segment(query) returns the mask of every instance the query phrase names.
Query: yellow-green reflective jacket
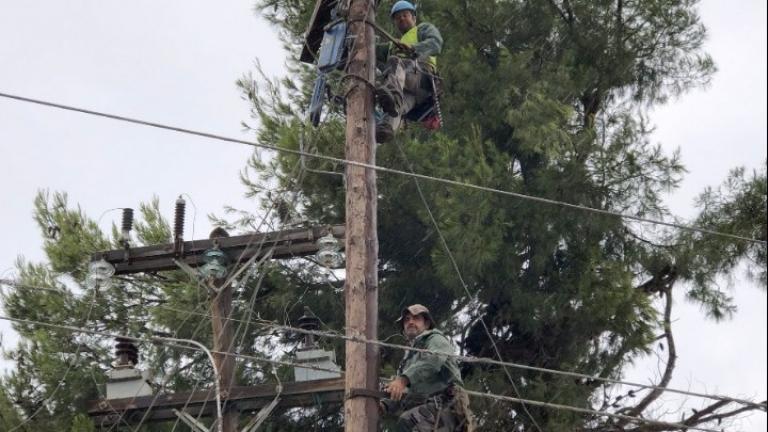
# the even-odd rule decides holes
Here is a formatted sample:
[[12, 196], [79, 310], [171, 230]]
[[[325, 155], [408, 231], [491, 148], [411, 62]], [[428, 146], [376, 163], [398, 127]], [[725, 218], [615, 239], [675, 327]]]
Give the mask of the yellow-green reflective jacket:
[[[401, 36], [400, 41], [411, 46], [421, 61], [426, 61], [435, 68], [437, 67], [437, 55], [442, 51], [443, 40], [439, 31], [433, 24], [424, 22], [415, 26]], [[377, 58], [382, 64], [386, 62], [386, 57], [391, 54], [405, 56], [405, 53], [399, 52], [390, 44], [386, 45], [383, 51], [377, 49]]]

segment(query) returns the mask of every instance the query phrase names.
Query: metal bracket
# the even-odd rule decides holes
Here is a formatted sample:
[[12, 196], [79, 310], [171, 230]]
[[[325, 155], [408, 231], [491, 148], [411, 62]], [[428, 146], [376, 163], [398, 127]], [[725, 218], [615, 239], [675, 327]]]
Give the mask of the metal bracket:
[[212, 291], [216, 294], [220, 293], [220, 289], [218, 289], [211, 283], [205, 283], [209, 281], [202, 277], [199, 271], [193, 268], [181, 260], [173, 258], [174, 264], [187, 274], [203, 289], [208, 291]]
[[255, 432], [269, 416], [274, 409], [279, 403], [281, 398], [280, 396], [282, 392], [282, 384], [278, 384], [276, 387], [276, 391], [277, 395], [268, 405], [264, 406], [250, 422], [243, 428], [241, 432]]
[[[225, 285], [235, 282], [235, 281], [240, 275], [251, 267], [259, 256], [255, 255], [252, 257], [227, 279]], [[269, 249], [261, 256], [254, 266], [257, 268], [264, 264], [267, 260], [271, 259], [274, 251], [274, 249]]]
[[250, 422], [243, 428], [241, 432], [255, 432], [268, 417], [280, 401], [283, 387], [276, 369], [273, 365], [272, 372], [277, 380], [276, 392], [276, 396], [268, 405], [264, 406]]
[[183, 422], [187, 425], [195, 432], [211, 432], [208, 428], [189, 414], [185, 412], [173, 409], [173, 413]]
[[190, 276], [199, 283], [202, 279], [199, 272], [187, 264], [182, 260], [177, 259], [173, 259], [174, 264], [175, 264], [182, 270]]

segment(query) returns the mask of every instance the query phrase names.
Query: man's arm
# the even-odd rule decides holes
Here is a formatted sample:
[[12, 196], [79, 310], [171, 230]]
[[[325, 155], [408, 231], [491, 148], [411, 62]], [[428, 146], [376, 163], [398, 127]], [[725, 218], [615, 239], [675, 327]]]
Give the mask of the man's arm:
[[443, 39], [438, 29], [433, 25], [429, 23], [420, 23], [417, 28], [417, 34], [419, 42], [412, 47], [420, 59], [424, 60], [431, 56], [435, 56], [441, 53], [443, 44]]

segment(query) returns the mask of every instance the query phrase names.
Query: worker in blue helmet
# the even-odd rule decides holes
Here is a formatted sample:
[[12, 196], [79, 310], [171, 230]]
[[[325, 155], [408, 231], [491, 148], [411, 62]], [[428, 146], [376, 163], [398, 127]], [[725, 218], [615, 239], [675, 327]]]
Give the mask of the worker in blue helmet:
[[396, 43], [390, 42], [377, 46], [377, 64], [381, 72], [377, 82], [376, 96], [384, 117], [377, 123], [376, 134], [377, 142], [382, 143], [391, 140], [401, 124], [403, 116], [416, 106], [431, 98], [432, 84], [431, 75], [437, 72], [437, 56], [442, 50], [443, 40], [439, 31], [434, 25], [425, 22], [417, 25], [416, 16], [416, 7], [407, 0], [399, 0], [391, 7], [390, 16], [401, 37]]

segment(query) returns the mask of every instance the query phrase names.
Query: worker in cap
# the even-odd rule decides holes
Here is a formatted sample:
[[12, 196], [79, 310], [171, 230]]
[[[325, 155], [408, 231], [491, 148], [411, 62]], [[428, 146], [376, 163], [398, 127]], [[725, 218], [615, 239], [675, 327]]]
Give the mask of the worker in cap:
[[430, 314], [429, 309], [424, 306], [420, 304], [414, 304], [403, 309], [400, 318], [395, 322], [399, 323], [403, 332], [405, 331], [404, 323], [407, 315], [416, 316], [421, 316], [425, 319], [428, 330], [434, 329], [434, 323]]
[[456, 359], [442, 354], [455, 354], [453, 343], [441, 332], [435, 328], [435, 323], [428, 308], [420, 304], [414, 304], [403, 309], [397, 322], [402, 332], [413, 348], [431, 351], [427, 353], [407, 350], [398, 368], [397, 376], [387, 384], [385, 390], [389, 395], [389, 399], [382, 400], [380, 406], [384, 414], [398, 414], [397, 431], [401, 432], [422, 431], [456, 432], [470, 432], [475, 430], [466, 393], [462, 389], [463, 383]]
[[376, 96], [383, 115], [376, 128], [376, 142], [383, 143], [391, 140], [401, 124], [402, 117], [414, 108], [432, 97], [432, 84], [431, 75], [435, 74], [437, 69], [437, 56], [442, 50], [443, 40], [439, 30], [432, 24], [424, 22], [417, 25], [416, 8], [410, 1], [399, 0], [391, 7], [390, 16], [400, 35], [399, 41], [378, 45], [376, 50], [377, 64], [382, 72], [376, 82]]

